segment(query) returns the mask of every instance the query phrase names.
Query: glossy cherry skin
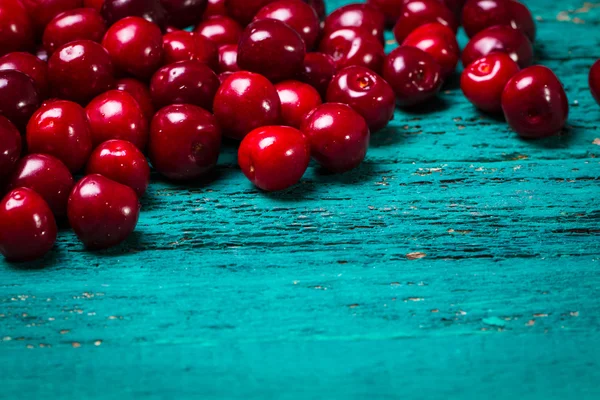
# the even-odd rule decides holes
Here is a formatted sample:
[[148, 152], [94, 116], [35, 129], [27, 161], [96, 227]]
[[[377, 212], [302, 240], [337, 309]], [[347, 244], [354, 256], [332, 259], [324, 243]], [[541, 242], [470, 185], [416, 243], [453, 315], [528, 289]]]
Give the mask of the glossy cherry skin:
[[402, 45], [416, 47], [428, 53], [437, 61], [441, 68], [443, 78], [450, 76], [455, 71], [460, 55], [460, 51], [458, 43], [454, 34], [451, 29], [438, 23], [429, 23], [421, 26], [417, 28], [407, 36]]
[[299, 74], [298, 78], [299, 80], [312, 86], [318, 91], [322, 98], [325, 98], [328, 86], [336, 72], [336, 68], [335, 63], [332, 57], [323, 53], [313, 52], [315, 53], [307, 53], [304, 60], [304, 70]]
[[298, 32], [304, 41], [306, 49], [313, 49], [316, 43], [320, 33], [320, 22], [319, 17], [313, 7], [300, 0], [280, 0], [268, 4], [261, 9], [254, 18], [255, 21], [262, 19], [274, 19], [282, 21]]
[[504, 25], [519, 29], [525, 33], [532, 42], [535, 40], [535, 23], [532, 16], [527, 7], [517, 1], [509, 0], [468, 0], [463, 8], [462, 15], [463, 24], [465, 31], [470, 38], [487, 28], [497, 25]]
[[17, 188], [8, 193], [0, 202], [0, 253], [10, 262], [19, 262], [32, 261], [42, 257], [50, 251], [54, 245], [57, 235], [57, 225], [51, 210], [43, 198], [32, 190], [25, 188]]
[[249, 25], [243, 33], [239, 43], [237, 63], [241, 69], [259, 73], [274, 82], [294, 78], [302, 69], [306, 52], [304, 42], [299, 34], [293, 29], [281, 21], [269, 19], [255, 21]]
[[506, 53], [493, 53], [477, 60], [465, 68], [461, 76], [461, 88], [466, 98], [473, 104], [480, 109], [488, 112], [495, 113], [502, 112], [501, 101], [503, 90], [510, 79], [519, 72], [520, 68]]
[[195, 29], [194, 32], [209, 39], [217, 45], [217, 46], [227, 44], [235, 44], [237, 45], [242, 34], [242, 27], [234, 20], [226, 16], [215, 16], [201, 22]]
[[59, 47], [52, 55], [48, 63], [48, 71], [50, 82], [54, 95], [62, 99], [70, 100], [84, 104], [96, 96], [114, 87], [115, 81], [113, 64], [107, 51], [98, 43], [88, 40], [76, 40]]
[[592, 66], [589, 73], [589, 79], [588, 79], [590, 90], [592, 94], [596, 101], [600, 104], [600, 60], [597, 60]]
[[286, 189], [298, 183], [306, 171], [310, 161], [310, 146], [309, 142], [302, 132], [294, 128], [285, 126], [265, 126], [256, 129], [249, 133], [241, 143], [238, 152], [238, 162], [245, 176], [260, 189], [271, 192]]
[[363, 117], [346, 104], [336, 103], [325, 103], [314, 110], [306, 117], [301, 126], [301, 130], [309, 140], [311, 149], [311, 155], [321, 166], [332, 172], [341, 173], [354, 169], [364, 160], [369, 146], [370, 132], [367, 124]]
[[350, 66], [338, 72], [329, 85], [326, 98], [327, 102], [347, 104], [360, 114], [365, 120], [371, 132], [374, 133], [386, 127], [393, 118], [395, 107], [395, 94], [390, 85], [380, 76], [374, 72], [364, 67], [358, 66]]
[[90, 156], [86, 169], [86, 175], [99, 174], [114, 181], [130, 187], [135, 191], [138, 197], [142, 197], [145, 193], [149, 184], [150, 178], [150, 168], [146, 159], [142, 152], [132, 143], [124, 140], [109, 140], [96, 147]]
[[116, 89], [124, 91], [132, 95], [140, 107], [147, 121], [149, 121], [153, 116], [155, 111], [150, 93], [149, 87], [145, 84], [137, 80], [130, 78], [124, 78], [116, 82]]
[[456, 34], [458, 26], [457, 21], [452, 11], [441, 2], [437, 0], [410, 0], [404, 4], [403, 10], [394, 28], [394, 35], [398, 43], [402, 43], [413, 30], [424, 24], [436, 22], [448, 27]]
[[166, 10], [168, 18], [168, 23], [173, 26], [183, 29], [195, 24], [200, 20], [207, 6], [208, 0], [161, 0], [161, 4]]
[[186, 61], [195, 60], [209, 65], [212, 69], [216, 69], [218, 65], [218, 50], [216, 45], [212, 41], [201, 35], [191, 32], [181, 30], [170, 33], [163, 36], [163, 49], [164, 53], [163, 60], [163, 64], [166, 65], [179, 61]]
[[29, 76], [33, 80], [41, 98], [46, 98], [49, 90], [48, 73], [48, 64], [32, 54], [24, 52], [13, 52], [0, 57], [0, 70], [17, 70]]
[[48, 53], [51, 54], [58, 48], [63, 45], [75, 40], [89, 40], [100, 43], [106, 31], [106, 25], [100, 13], [90, 8], [81, 8], [67, 11], [58, 15], [46, 26], [43, 36], [43, 44]]
[[212, 110], [212, 106], [215, 95], [220, 85], [219, 77], [207, 65], [198, 61], [182, 61], [164, 66], [155, 73], [151, 81], [150, 88], [154, 106], [158, 109], [171, 104], [193, 104], [208, 110]]
[[509, 0], [509, 9], [512, 16], [512, 19], [510, 24], [512, 27], [521, 31], [529, 38], [532, 43], [535, 41], [536, 35], [536, 24], [530, 11], [527, 6], [520, 2], [513, 0]]
[[225, 5], [227, 13], [230, 16], [243, 26], [248, 25], [259, 11], [262, 8], [268, 4], [273, 2], [276, 0], [225, 0]]
[[349, 4], [339, 8], [331, 13], [326, 19], [324, 29], [325, 32], [332, 32], [345, 27], [356, 27], [361, 28], [367, 31], [381, 42], [383, 43], [384, 39], [383, 35], [385, 27], [385, 16], [380, 10], [373, 6], [368, 4]]
[[227, 14], [225, 4], [225, 0], [209, 0], [205, 11], [202, 17], [203, 19], [207, 19], [213, 16], [226, 16]]
[[462, 61], [465, 66], [482, 57], [495, 52], [501, 52], [506, 53], [522, 68], [530, 66], [533, 61], [533, 46], [525, 34], [520, 31], [507, 26], [498, 25], [486, 29], [478, 33], [469, 41], [462, 54]]
[[348, 27], [326, 34], [320, 43], [319, 51], [332, 57], [338, 70], [350, 66], [356, 65], [363, 66], [379, 73], [381, 70], [385, 55], [383, 45], [367, 31], [360, 28], [352, 27]]
[[225, 136], [241, 140], [252, 130], [262, 126], [279, 124], [281, 120], [281, 103], [277, 91], [272, 83], [262, 75], [246, 71], [241, 71], [234, 73], [224, 80], [215, 97], [213, 105], [214, 113], [222, 129]]
[[502, 107], [506, 119], [511, 128], [523, 138], [532, 139], [541, 138], [558, 134], [565, 125], [568, 115], [569, 108], [566, 94], [561, 83], [553, 72], [546, 67], [537, 65], [521, 70], [507, 84], [502, 94]]
[[34, 191], [44, 199], [52, 211], [56, 219], [63, 219], [66, 215], [67, 203], [69, 195], [74, 185], [74, 181], [71, 173], [64, 163], [52, 156], [45, 154], [29, 154], [19, 161], [11, 177], [9, 184], [9, 189], [15, 189], [21, 187], [25, 187]]
[[389, 83], [396, 95], [396, 103], [401, 106], [406, 107], [425, 102], [435, 96], [439, 91], [443, 83], [441, 72], [441, 68], [432, 56], [415, 47], [406, 46], [397, 48], [390, 53], [387, 57], [383, 69], [383, 77]]
[[32, 78], [21, 72], [14, 70], [4, 70], [0, 72], [0, 114], [9, 119], [18, 129], [22, 131], [31, 116], [38, 107], [41, 101], [41, 97]]
[[121, 184], [101, 175], [93, 174], [85, 177], [76, 184], [71, 193], [68, 202], [68, 219], [75, 233], [88, 250], [100, 250], [115, 246], [123, 242], [135, 229], [139, 217], [140, 205], [135, 191], [128, 186]]
[[87, 8], [91, 8], [99, 12], [100, 12], [104, 3], [104, 0], [84, 0], [83, 2], [83, 6]]
[[27, 126], [26, 138], [28, 151], [32, 153], [40, 153], [52, 155], [62, 161], [69, 169], [73, 173], [80, 171], [85, 164], [92, 150], [92, 138], [91, 129], [84, 109], [76, 103], [63, 100], [51, 100], [44, 103], [33, 115]]
[[214, 167], [218, 160], [222, 139], [220, 127], [215, 117], [207, 111], [199, 107], [189, 104], [169, 105], [158, 111], [152, 120], [149, 150], [149, 157], [154, 168], [160, 173], [169, 179], [181, 181], [196, 179], [204, 175]]
[[236, 72], [240, 70], [240, 69], [237, 63], [238, 49], [238, 45], [230, 44], [220, 46], [218, 50], [219, 58], [218, 66], [217, 70], [222, 73], [225, 72]]
[[7, 118], [0, 116], [0, 192], [2, 191], [4, 183], [8, 178], [19, 158], [22, 150], [22, 141], [20, 133], [18, 130]]
[[161, 27], [165, 27], [167, 16], [166, 11], [159, 0], [105, 0], [101, 11], [102, 15], [107, 22], [108, 26], [115, 24], [118, 21], [130, 16], [142, 18]]
[[124, 91], [118, 90], [110, 90], [96, 97], [89, 103], [85, 109], [91, 130], [93, 146], [95, 147], [106, 141], [114, 139], [126, 140], [132, 143], [142, 151], [145, 149], [148, 139], [148, 123], [138, 103], [133, 96]]
[[303, 120], [311, 111], [322, 103], [321, 95], [310, 85], [298, 81], [290, 80], [281, 82], [275, 85], [277, 91], [281, 102], [282, 116], [282, 124], [296, 128], [299, 128]]
[[25, 8], [18, 0], [3, 0], [0, 4], [0, 56], [11, 52], [31, 50], [34, 46], [34, 28]]
[[27, 10], [30, 18], [35, 27], [36, 31], [41, 33], [49, 22], [60, 13], [77, 8], [81, 8], [83, 5], [83, 0], [20, 0]]

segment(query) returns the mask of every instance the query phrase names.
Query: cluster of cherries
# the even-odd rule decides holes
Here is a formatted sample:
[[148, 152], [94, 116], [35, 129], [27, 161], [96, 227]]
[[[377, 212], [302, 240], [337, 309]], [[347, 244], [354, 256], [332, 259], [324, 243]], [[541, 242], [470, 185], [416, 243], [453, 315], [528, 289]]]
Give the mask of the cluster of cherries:
[[[121, 243], [136, 227], [140, 209], [139, 198], [145, 194], [150, 178], [149, 159], [154, 169], [171, 180], [186, 181], [200, 178], [216, 165], [223, 136], [239, 140], [238, 164], [250, 181], [265, 191], [283, 190], [299, 182], [312, 158], [330, 172], [341, 173], [357, 167], [365, 158], [371, 134], [387, 126], [397, 107], [414, 107], [432, 99], [455, 70], [461, 53], [455, 36], [460, 20], [471, 39], [461, 55], [465, 69], [460, 83], [467, 98], [485, 112], [503, 112], [510, 126], [523, 137], [534, 138], [557, 134], [565, 124], [568, 111], [567, 97], [557, 77], [546, 67], [532, 66], [535, 25], [529, 10], [516, 0], [378, 0], [344, 6], [325, 17], [324, 0], [0, 0], [0, 194], [7, 193], [0, 203], [0, 251], [9, 261], [28, 261], [45, 255], [53, 246], [57, 236], [57, 221], [67, 220], [87, 249], [104, 249]], [[384, 52], [384, 28], [390, 25], [400, 46], [386, 56]], [[596, 65], [590, 81], [600, 95], [600, 64]], [[72, 176], [84, 172], [78, 183]]]

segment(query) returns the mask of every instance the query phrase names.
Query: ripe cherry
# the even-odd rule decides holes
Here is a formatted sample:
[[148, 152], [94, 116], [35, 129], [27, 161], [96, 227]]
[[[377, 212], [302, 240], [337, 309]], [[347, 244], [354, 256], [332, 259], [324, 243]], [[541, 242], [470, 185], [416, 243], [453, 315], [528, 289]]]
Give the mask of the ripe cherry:
[[37, 32], [42, 33], [47, 24], [55, 17], [59, 14], [63, 12], [82, 7], [84, 2], [81, 0], [21, 0], [21, 2], [25, 7], [32, 22]]
[[383, 43], [384, 39], [385, 20], [385, 16], [378, 8], [368, 4], [348, 4], [337, 9], [328, 16], [325, 21], [324, 31], [329, 33], [342, 28], [351, 27], [361, 28], [367, 31], [373, 36]]
[[311, 6], [316, 12], [320, 20], [324, 20], [326, 16], [326, 8], [324, 0], [301, 0]]
[[445, 78], [449, 76], [455, 71], [460, 55], [460, 51], [458, 43], [454, 34], [451, 29], [438, 23], [429, 23], [421, 26], [417, 28], [407, 36], [402, 45], [416, 47], [426, 52], [432, 56], [440, 66], [442, 75]]
[[219, 56], [219, 66], [217, 70], [222, 73], [225, 72], [236, 72], [240, 70], [240, 69], [237, 63], [238, 49], [238, 45], [236, 44], [221, 45], [218, 50]]
[[486, 29], [476, 34], [469, 42], [463, 51], [462, 58], [463, 65], [467, 66], [474, 61], [495, 52], [500, 52], [507, 53], [522, 68], [530, 66], [533, 60], [533, 48], [531, 43], [524, 33], [509, 26], [498, 25]]
[[195, 29], [194, 32], [213, 41], [217, 46], [227, 44], [238, 44], [239, 41], [242, 34], [242, 27], [234, 20], [226, 16], [216, 16], [205, 20], [198, 25]]
[[0, 72], [0, 114], [9, 119], [19, 130], [23, 131], [29, 119], [38, 107], [41, 101], [41, 97], [37, 89], [34, 81], [27, 75], [21, 72], [14, 70], [4, 70]]
[[227, 11], [227, 15], [229, 15], [233, 18], [239, 23], [243, 26], [247, 25], [251, 22], [253, 18], [259, 11], [262, 8], [266, 5], [275, 1], [276, 0], [225, 0], [225, 6]]
[[170, 33], [163, 36], [163, 51], [164, 49], [163, 64], [166, 65], [179, 61], [186, 61], [195, 60], [209, 65], [211, 68], [216, 69], [218, 64], [218, 52], [217, 47], [212, 41], [201, 35], [191, 32], [181, 30]]
[[322, 103], [320, 95], [314, 88], [307, 84], [298, 81], [290, 80], [281, 82], [275, 85], [277, 91], [281, 102], [282, 116], [282, 124], [296, 128], [299, 128], [303, 120], [309, 112]]
[[100, 13], [90, 8], [80, 8], [67, 11], [56, 16], [46, 27], [43, 34], [43, 44], [48, 53], [51, 54], [58, 48], [66, 44], [75, 40], [89, 40], [100, 43], [107, 29], [105, 23]]
[[336, 72], [336, 67], [333, 58], [326, 54], [315, 52], [313, 53], [307, 53], [304, 60], [304, 70], [299, 75], [299, 80], [312, 86], [318, 91], [322, 98], [325, 98], [328, 86]]
[[535, 40], [535, 23], [532, 16], [527, 7], [517, 1], [511, 0], [468, 0], [465, 5], [462, 12], [462, 18], [465, 31], [470, 38], [487, 28], [497, 25], [511, 26], [524, 32], [532, 42]]
[[165, 8], [168, 17], [167, 22], [171, 25], [182, 29], [193, 25], [200, 20], [207, 6], [208, 0], [161, 0], [161, 4]]
[[402, 43], [407, 36], [415, 29], [424, 24], [436, 22], [448, 27], [456, 34], [458, 24], [454, 15], [443, 3], [438, 0], [410, 0], [404, 3], [403, 10], [394, 28], [394, 34], [398, 43]]
[[19, 0], [3, 0], [0, 4], [0, 56], [11, 52], [20, 51], [26, 51], [31, 50], [34, 46], [34, 28], [25, 8]]
[[532, 43], [535, 41], [536, 35], [536, 25], [532, 15], [530, 11], [525, 4], [515, 0], [509, 0], [509, 6], [510, 12], [512, 16], [511, 26], [525, 33]]
[[142, 18], [161, 27], [166, 26], [166, 11], [159, 1], [161, 0], [104, 0], [101, 12], [109, 27], [118, 21], [131, 16]]
[[10, 175], [21, 154], [22, 146], [22, 141], [20, 133], [18, 130], [7, 118], [0, 116], [0, 194], [2, 193], [3, 185]]
[[589, 86], [592, 94], [596, 101], [600, 104], [600, 60], [597, 60], [593, 65], [590, 70], [589, 75]]
[[208, 0], [207, 8], [203, 14], [202, 18], [207, 19], [213, 16], [224, 16], [228, 14], [225, 7], [225, 0]]
[[43, 99], [47, 97], [49, 89], [48, 74], [48, 64], [32, 54], [24, 52], [13, 52], [0, 57], [0, 70], [16, 70], [29, 76], [34, 82], [40, 96]]
[[356, 65], [365, 67], [380, 73], [385, 56], [384, 49], [381, 43], [367, 31], [356, 27], [348, 27], [331, 32], [325, 35], [320, 44], [319, 51], [332, 57], [338, 70], [350, 66]]
[[393, 26], [401, 15], [404, 6], [405, 0], [367, 0], [367, 4], [371, 5], [379, 10], [385, 15], [386, 21], [386, 26]]
[[139, 105], [146, 119], [149, 121], [154, 114], [154, 108], [148, 86], [140, 81], [130, 78], [125, 78], [116, 82], [116, 89], [124, 91], [132, 95]]
[[101, 11], [104, 1], [105, 0], [83, 0], [83, 6], [87, 8], [91, 8], [99, 12]]

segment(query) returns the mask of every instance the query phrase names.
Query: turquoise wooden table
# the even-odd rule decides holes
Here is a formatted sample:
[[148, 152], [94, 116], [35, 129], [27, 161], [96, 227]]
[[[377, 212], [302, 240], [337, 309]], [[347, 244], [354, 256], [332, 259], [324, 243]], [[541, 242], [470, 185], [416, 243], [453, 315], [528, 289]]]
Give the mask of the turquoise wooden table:
[[[600, 109], [588, 92], [587, 71], [600, 52], [600, 5], [573, 0], [527, 2], [538, 22], [539, 39], [535, 46], [538, 61], [553, 68], [566, 86], [571, 108], [568, 129], [559, 137], [543, 141], [520, 141], [503, 122], [478, 113], [464, 100], [455, 78], [428, 112], [398, 112], [390, 128], [373, 136], [368, 158], [358, 171], [340, 176], [325, 175], [313, 166], [297, 188], [278, 194], [260, 193], [243, 177], [236, 164], [234, 146], [228, 143], [215, 174], [205, 181], [183, 186], [156, 180], [145, 199], [137, 232], [122, 247], [101, 253], [86, 253], [70, 231], [62, 231], [54, 255], [34, 265], [20, 266], [0, 262], [0, 395], [3, 399], [395, 399], [600, 399]], [[348, 1], [328, 1], [329, 10]]]

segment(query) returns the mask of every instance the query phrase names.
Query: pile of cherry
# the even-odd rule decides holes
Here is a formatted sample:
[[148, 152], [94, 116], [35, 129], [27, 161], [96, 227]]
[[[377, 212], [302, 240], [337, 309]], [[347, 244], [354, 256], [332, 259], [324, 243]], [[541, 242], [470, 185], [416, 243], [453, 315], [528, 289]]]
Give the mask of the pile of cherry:
[[[568, 103], [563, 87], [551, 69], [532, 65], [536, 25], [527, 7], [515, 0], [369, 0], [367, 4], [350, 4], [326, 16], [323, 0], [0, 0], [0, 195], [6, 195], [0, 203], [0, 252], [10, 261], [30, 261], [48, 253], [57, 239], [57, 222], [67, 221], [87, 249], [103, 249], [122, 243], [134, 230], [138, 220], [140, 203], [150, 181], [149, 160], [155, 171], [172, 180], [187, 181], [202, 177], [217, 164], [223, 136], [241, 141], [237, 160], [246, 177], [264, 191], [283, 190], [299, 182], [312, 159], [330, 172], [341, 173], [357, 167], [365, 159], [371, 134], [385, 127], [393, 117], [395, 107], [426, 107], [462, 59], [465, 69], [460, 80], [463, 93], [474, 105], [486, 112], [503, 113], [508, 123], [523, 138], [538, 138], [560, 133], [568, 115]], [[386, 56], [384, 52], [384, 28], [391, 27], [400, 46]], [[600, 100], [600, 63], [595, 64], [590, 75], [591, 91]], [[455, 35], [460, 21], [471, 40], [461, 54]]]

